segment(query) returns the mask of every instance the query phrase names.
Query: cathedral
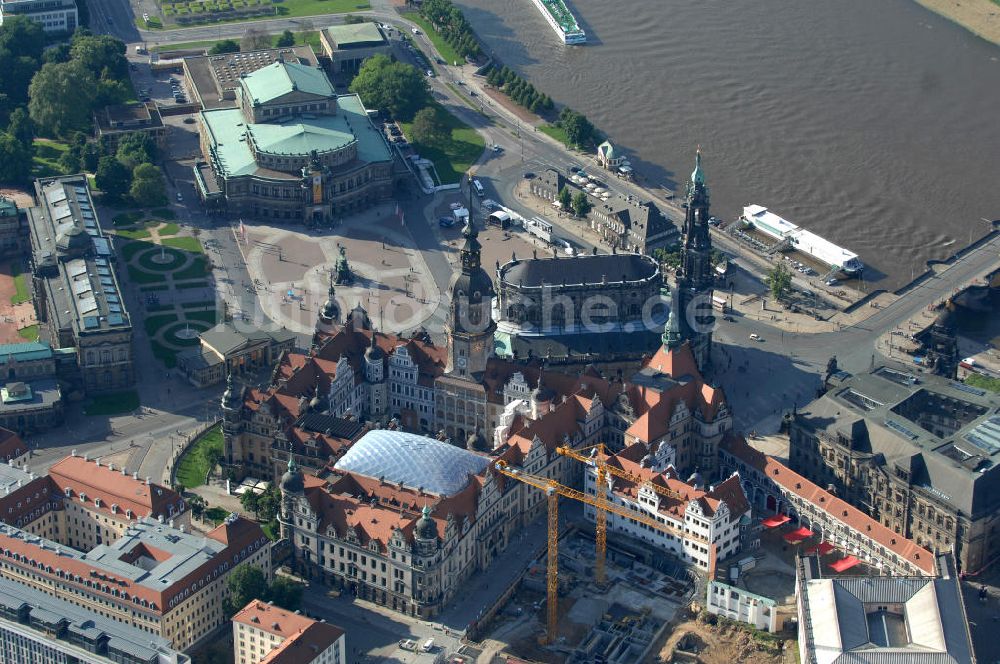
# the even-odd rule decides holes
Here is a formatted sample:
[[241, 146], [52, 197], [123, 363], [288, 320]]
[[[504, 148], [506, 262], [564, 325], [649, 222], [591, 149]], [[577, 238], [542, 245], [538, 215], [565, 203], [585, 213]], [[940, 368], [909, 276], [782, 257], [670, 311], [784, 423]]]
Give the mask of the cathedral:
[[[239, 476], [252, 475], [266, 479], [279, 478], [290, 459], [309, 470], [317, 470], [349, 448], [368, 428], [389, 426], [434, 437], [459, 447], [488, 452], [502, 445], [521, 402], [544, 413], [583, 390], [596, 393], [612, 424], [605, 437], [613, 447], [636, 442], [657, 445], [661, 433], [688, 416], [712, 422], [705, 430], [712, 443], [699, 453], [693, 436], [683, 435], [676, 444], [676, 466], [682, 473], [712, 468], [718, 433], [729, 429], [730, 416], [718, 389], [708, 386], [701, 376], [710, 362], [712, 314], [712, 277], [707, 188], [699, 152], [688, 188], [682, 264], [660, 341], [627, 362], [609, 365], [585, 356], [573, 368], [545, 355], [506, 355], [497, 352], [499, 336], [492, 308], [498, 292], [481, 262], [481, 247], [474, 219], [463, 228], [460, 269], [452, 281], [445, 344], [436, 344], [422, 328], [405, 337], [378, 331], [361, 305], [344, 314], [336, 300], [337, 275], [331, 274], [327, 299], [320, 309], [310, 350], [283, 353], [272, 373], [269, 386], [249, 389], [230, 384], [223, 402], [226, 461]], [[666, 405], [647, 402], [651, 394], [691, 389], [697, 383], [699, 399], [708, 399], [707, 405], [662, 424], [648, 421]], [[686, 424], [684, 431], [699, 434], [702, 426]], [[637, 279], [644, 293], [652, 287]], [[570, 263], [579, 259], [543, 259]], [[682, 372], [662, 367], [682, 367]]]

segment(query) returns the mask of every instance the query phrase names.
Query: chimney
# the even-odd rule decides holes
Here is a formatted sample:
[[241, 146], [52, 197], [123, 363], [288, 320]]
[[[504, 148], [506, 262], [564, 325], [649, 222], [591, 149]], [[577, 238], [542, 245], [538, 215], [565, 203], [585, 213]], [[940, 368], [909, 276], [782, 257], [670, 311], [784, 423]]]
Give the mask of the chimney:
[[127, 468], [123, 466], [121, 469], [121, 473], [123, 476], [127, 476], [128, 475]]
[[109, 470], [114, 471], [115, 469], [115, 468], [113, 463], [109, 463], [108, 466]]
[[99, 457], [95, 457], [95, 462], [96, 466], [100, 467], [101, 465], [101, 458]]
[[77, 451], [74, 447], [71, 451], [71, 455], [72, 457], [76, 457], [77, 455]]
[[148, 477], [145, 477], [145, 482], [144, 480], [145, 485], [149, 486], [150, 484], [150, 477], [146, 476]]
[[134, 480], [138, 480], [138, 475], [137, 471], [133, 471], [132, 476]]

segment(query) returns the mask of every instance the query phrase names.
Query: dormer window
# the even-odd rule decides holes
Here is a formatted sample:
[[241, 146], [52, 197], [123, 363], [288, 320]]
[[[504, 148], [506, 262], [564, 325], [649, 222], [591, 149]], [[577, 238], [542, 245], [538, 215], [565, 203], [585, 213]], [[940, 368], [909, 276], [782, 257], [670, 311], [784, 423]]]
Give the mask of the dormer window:
[[72, 488], [70, 487], [65, 487], [64, 492], [65, 490], [65, 496], [68, 498], [72, 498], [73, 492]]

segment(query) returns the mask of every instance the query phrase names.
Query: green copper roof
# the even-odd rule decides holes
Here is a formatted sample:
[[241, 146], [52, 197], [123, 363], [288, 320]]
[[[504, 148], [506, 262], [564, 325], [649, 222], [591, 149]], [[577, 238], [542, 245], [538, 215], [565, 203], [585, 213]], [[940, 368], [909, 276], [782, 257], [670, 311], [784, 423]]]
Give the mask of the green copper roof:
[[386, 39], [375, 23], [366, 22], [355, 24], [334, 25], [324, 29], [327, 35], [338, 49], [347, 48], [356, 48], [386, 44]]
[[337, 124], [341, 123], [318, 123], [313, 119], [293, 123], [279, 124], [253, 124], [248, 126], [248, 130], [259, 151], [271, 154], [302, 155], [314, 150], [321, 153], [339, 149], [354, 142], [354, 135], [340, 127], [328, 127], [322, 125]]
[[253, 140], [261, 151], [293, 155], [307, 155], [313, 150], [322, 152], [344, 146], [356, 140], [359, 159], [370, 163], [391, 160], [390, 152], [384, 140], [372, 124], [359, 98], [355, 95], [344, 95], [336, 99], [337, 105], [336, 115], [320, 115], [298, 116], [284, 123], [245, 124], [245, 119], [240, 109], [220, 109], [201, 112], [201, 117], [208, 134], [215, 168], [224, 178], [254, 174], [258, 169], [248, 141]]
[[47, 343], [35, 342], [20, 343], [0, 345], [0, 362], [11, 356], [18, 361], [27, 361], [52, 357], [53, 353], [52, 349]]
[[310, 94], [327, 97], [335, 95], [333, 88], [326, 75], [321, 69], [296, 63], [282, 62], [278, 61], [262, 68], [246, 76], [242, 81], [244, 89], [254, 103], [266, 103], [297, 90]]
[[18, 209], [16, 205], [13, 201], [2, 196], [0, 196], [0, 217], [7, 217], [16, 216], [18, 212]]
[[696, 165], [691, 175], [691, 182], [694, 184], [705, 184], [705, 177], [701, 165], [701, 154], [699, 149], [696, 154]]

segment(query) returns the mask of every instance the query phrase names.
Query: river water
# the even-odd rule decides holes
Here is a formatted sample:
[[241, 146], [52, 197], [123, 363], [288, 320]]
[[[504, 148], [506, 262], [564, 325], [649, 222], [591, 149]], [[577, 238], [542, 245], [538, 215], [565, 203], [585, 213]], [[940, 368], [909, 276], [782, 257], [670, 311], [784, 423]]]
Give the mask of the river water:
[[585, 47], [563, 47], [529, 0], [459, 0], [469, 20], [492, 52], [558, 102], [583, 112], [626, 152], [646, 183], [664, 183], [673, 188], [690, 173], [696, 146], [701, 144], [715, 215], [733, 219], [745, 204], [757, 203], [858, 253], [870, 268], [865, 278], [881, 287], [897, 287], [922, 270], [925, 260], [944, 257], [988, 230], [981, 218], [1000, 219], [1000, 50], [908, 0], [568, 0], [590, 41]]

